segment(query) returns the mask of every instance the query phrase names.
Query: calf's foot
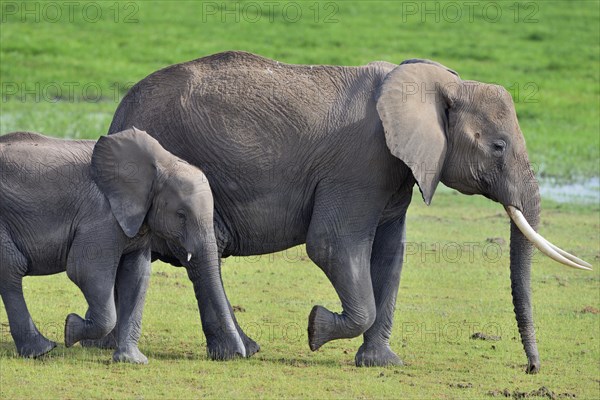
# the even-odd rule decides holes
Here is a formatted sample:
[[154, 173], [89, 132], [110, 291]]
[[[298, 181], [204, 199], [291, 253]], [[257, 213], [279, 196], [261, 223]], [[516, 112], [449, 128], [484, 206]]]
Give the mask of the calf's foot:
[[243, 331], [239, 330], [238, 329], [238, 333], [239, 333], [243, 343], [246, 350], [246, 357], [250, 357], [260, 351], [260, 345], [252, 339], [246, 335]]
[[214, 335], [207, 339], [207, 353], [209, 358], [213, 360], [229, 360], [238, 357], [245, 357], [247, 356], [245, 344], [236, 332], [236, 336], [228, 335], [219, 335], [221, 336]]

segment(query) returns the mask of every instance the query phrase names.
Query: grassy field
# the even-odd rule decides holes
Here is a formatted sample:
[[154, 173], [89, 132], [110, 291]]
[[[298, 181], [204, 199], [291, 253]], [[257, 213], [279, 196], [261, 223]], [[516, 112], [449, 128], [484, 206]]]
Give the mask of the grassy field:
[[[566, 269], [538, 254], [533, 269], [532, 286], [542, 370], [536, 377], [523, 374], [525, 360], [512, 310], [508, 264], [508, 221], [501, 207], [487, 200], [442, 191], [428, 208], [416, 196], [409, 212], [409, 247], [397, 306], [392, 346], [406, 363], [405, 367], [361, 369], [353, 367], [353, 357], [362, 339], [334, 341], [313, 354], [308, 348], [306, 329], [308, 313], [314, 303], [340, 310], [339, 300], [323, 273], [308, 260], [301, 246], [280, 254], [225, 260], [224, 281], [242, 327], [262, 345], [262, 351], [250, 359], [223, 363], [207, 361], [193, 290], [183, 271], [155, 262], [145, 315], [141, 348], [150, 359], [149, 366], [108, 364], [111, 352], [59, 346], [46, 359], [32, 361], [16, 358], [3, 305], [0, 309], [0, 398], [194, 398], [198, 397], [441, 398], [491, 398], [492, 394], [516, 396], [546, 387], [558, 395], [600, 398], [600, 237], [599, 204], [580, 206], [545, 202], [540, 230], [548, 239], [594, 264], [594, 273]], [[411, 57], [432, 58], [458, 71], [463, 78], [499, 83], [511, 90], [537, 175], [564, 178], [599, 176], [600, 142], [599, 133], [600, 3], [596, 1], [482, 2], [377, 2], [195, 2], [191, 1], [105, 2], [4, 2], [0, 3], [0, 135], [16, 130], [33, 130], [60, 137], [95, 138], [106, 132], [118, 101], [131, 85], [161, 67], [228, 49], [247, 50], [290, 63], [360, 65], [376, 60], [398, 62]], [[26, 297], [34, 319], [47, 336], [62, 344], [63, 320], [69, 312], [85, 313], [85, 301], [76, 287], [63, 275], [25, 279]], [[501, 337], [497, 342], [470, 339], [475, 331]]]

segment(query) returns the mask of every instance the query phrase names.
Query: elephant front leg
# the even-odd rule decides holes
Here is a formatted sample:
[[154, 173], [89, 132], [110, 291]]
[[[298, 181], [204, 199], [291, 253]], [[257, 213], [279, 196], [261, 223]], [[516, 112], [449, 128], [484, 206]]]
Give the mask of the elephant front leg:
[[[118, 326], [118, 320], [117, 324], [113, 330], [105, 336], [103, 338], [94, 340], [92, 339], [85, 339], [80, 341], [80, 345], [85, 348], [111, 349], [113, 350], [117, 348], [117, 340], [118, 332], [117, 334]], [[88, 310], [85, 318], [89, 320], [90, 311]], [[116, 308], [118, 309], [118, 301], [119, 300], [115, 299]], [[115, 298], [116, 296], [116, 290], [115, 292]]]
[[142, 315], [150, 274], [150, 249], [146, 248], [124, 256], [117, 270], [116, 288], [118, 296], [117, 311], [118, 315], [117, 334], [117, 348], [113, 355], [113, 360], [119, 362], [127, 362], [139, 364], [144, 364], [148, 363], [147, 357], [138, 349], [138, 342], [141, 335]]
[[307, 250], [310, 258], [325, 272], [335, 289], [341, 301], [343, 312], [338, 314], [318, 305], [314, 306], [309, 316], [308, 327], [309, 346], [312, 351], [316, 351], [323, 345], [331, 340], [356, 337], [366, 331], [373, 323], [375, 319], [375, 305], [368, 267], [369, 261], [370, 242], [366, 241], [362, 242], [352, 240], [348, 242], [344, 241], [329, 245], [325, 241], [323, 246], [316, 246], [307, 241]]
[[[246, 357], [246, 348], [234, 322], [232, 311], [225, 293], [221, 277], [219, 253], [214, 238], [207, 237], [204, 246], [204, 250], [190, 259], [186, 266], [188, 277], [192, 281], [201, 316], [203, 319], [202, 309], [211, 308], [207, 310], [211, 324], [207, 325], [205, 319], [202, 320], [206, 335], [208, 356], [215, 360], [228, 360], [239, 356]], [[178, 259], [184, 259], [184, 254], [180, 252]]]
[[373, 238], [383, 205], [379, 209], [377, 200], [383, 198], [371, 190], [371, 196], [365, 194], [364, 190], [353, 192], [347, 192], [346, 184], [341, 187], [322, 187], [317, 193], [306, 244], [306, 249], [309, 256], [326, 274], [336, 291], [342, 303], [342, 313], [334, 313], [321, 306], [315, 306], [310, 313], [308, 324], [309, 347], [314, 351], [331, 340], [356, 337], [371, 327], [376, 317], [376, 309], [370, 272], [370, 261]]
[[[114, 288], [117, 266], [120, 258], [119, 251], [109, 240], [104, 241], [92, 233], [83, 232], [80, 236], [76, 236], [72, 244], [67, 263], [67, 275], [81, 290], [85, 297], [89, 307], [85, 319], [74, 313], [69, 314], [65, 322], [65, 346], [70, 347], [81, 340], [90, 339], [99, 339], [105, 336], [115, 327], [117, 318], [114, 297]], [[104, 248], [107, 252], [101, 257], [90, 257], [86, 251], [89, 243], [107, 243]]]
[[[207, 341], [207, 347], [209, 356], [214, 359], [224, 359], [226, 355], [232, 353], [232, 349], [229, 348], [229, 339], [223, 333], [219, 327], [220, 326], [219, 319], [215, 311], [215, 308], [210, 299], [206, 294], [201, 294], [198, 298], [198, 302], [203, 331]], [[227, 298], [228, 306], [236, 328], [246, 350], [246, 357], [250, 357], [260, 350], [260, 346], [254, 340], [247, 336], [240, 326], [236, 318], [232, 307]], [[221, 255], [219, 252], [219, 271], [221, 271]]]
[[390, 347], [389, 343], [392, 327], [396, 300], [402, 267], [405, 248], [405, 215], [400, 218], [387, 222], [379, 226], [375, 237], [371, 259], [371, 277], [376, 305], [376, 319], [373, 325], [364, 334], [364, 342], [356, 354], [355, 360], [356, 366], [375, 366], [402, 365], [402, 361]]
[[[207, 344], [208, 352], [211, 358], [221, 359], [223, 354], [230, 352], [225, 350], [227, 341], [220, 332], [218, 319], [213, 306], [209, 299], [205, 296], [201, 296], [198, 300], [203, 331], [207, 340]], [[246, 350], [246, 357], [250, 357], [260, 350], [260, 345], [246, 335], [240, 326], [235, 316], [233, 309], [229, 303], [229, 308], [236, 328], [241, 338]]]
[[[116, 350], [117, 348], [118, 326], [118, 319], [117, 324], [110, 333], [100, 339], [84, 339], [79, 342], [82, 347], [87, 348], [109, 349]], [[118, 311], [118, 292], [115, 286], [114, 295], [115, 303], [115, 307]], [[86, 314], [85, 319], [90, 319], [90, 312], [89, 308]]]

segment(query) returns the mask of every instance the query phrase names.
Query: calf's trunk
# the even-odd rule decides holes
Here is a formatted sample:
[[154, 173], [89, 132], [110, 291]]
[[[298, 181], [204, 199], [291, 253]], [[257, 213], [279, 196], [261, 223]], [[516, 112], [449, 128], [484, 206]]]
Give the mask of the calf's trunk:
[[209, 358], [222, 360], [232, 358], [237, 355], [245, 357], [246, 353], [244, 344], [236, 328], [221, 280], [218, 254], [215, 240], [209, 240], [198, 253], [192, 255], [187, 264], [188, 277], [192, 282], [200, 310], [200, 302], [208, 300], [212, 307], [212, 311], [216, 316], [215, 321], [218, 326], [213, 326], [211, 331], [217, 334], [213, 337], [207, 337], [207, 347]]

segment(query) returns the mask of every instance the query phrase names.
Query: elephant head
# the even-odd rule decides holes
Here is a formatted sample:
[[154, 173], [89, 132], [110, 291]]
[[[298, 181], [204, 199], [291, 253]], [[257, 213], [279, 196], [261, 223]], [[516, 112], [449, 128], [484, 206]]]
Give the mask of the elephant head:
[[136, 237], [145, 220], [154, 235], [166, 240], [173, 252], [186, 267], [197, 293], [209, 297], [217, 313], [221, 317], [220, 328], [231, 334], [234, 341], [236, 353], [245, 356], [245, 348], [236, 330], [221, 281], [217, 246], [213, 226], [213, 198], [207, 178], [200, 170], [166, 151], [154, 138], [135, 127], [109, 136], [101, 137], [93, 149], [91, 172], [93, 178], [100, 190], [109, 201], [112, 213], [125, 234], [130, 238]]
[[377, 101], [377, 109], [385, 132], [386, 142], [392, 154], [403, 161], [411, 169], [425, 202], [429, 205], [439, 182], [466, 194], [481, 194], [503, 205], [511, 219], [510, 265], [512, 294], [515, 313], [523, 345], [528, 358], [528, 372], [535, 373], [540, 369], [532, 313], [530, 283], [531, 258], [534, 244], [543, 252], [556, 260], [572, 267], [589, 269], [590, 265], [549, 243], [534, 230], [539, 221], [540, 205], [539, 189], [529, 162], [524, 138], [519, 126], [511, 95], [501, 86], [463, 80], [453, 71], [437, 63], [426, 60], [408, 60], [393, 69], [384, 80]]
[[182, 248], [189, 256], [193, 255], [200, 256], [199, 252], [203, 245], [200, 240], [213, 238], [212, 222], [213, 218], [213, 200], [207, 179], [200, 170], [168, 152], [153, 138], [142, 131], [133, 128], [108, 137], [101, 137], [94, 149], [92, 160], [92, 171], [95, 182], [109, 201], [112, 212], [123, 231], [130, 239], [137, 235], [145, 220], [154, 234]]

